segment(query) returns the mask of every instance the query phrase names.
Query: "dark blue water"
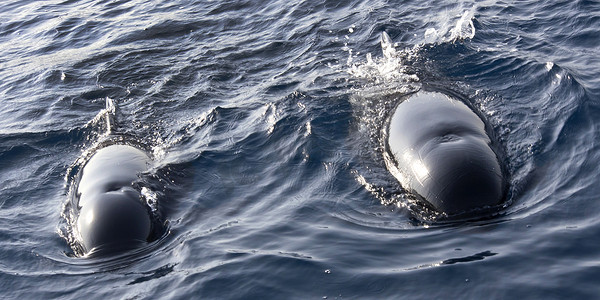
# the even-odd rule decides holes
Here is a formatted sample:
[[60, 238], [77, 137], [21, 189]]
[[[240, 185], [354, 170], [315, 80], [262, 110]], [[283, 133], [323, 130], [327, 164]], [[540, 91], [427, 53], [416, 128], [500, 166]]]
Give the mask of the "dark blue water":
[[[583, 299], [600, 298], [600, 208], [597, 172], [600, 159], [600, 4], [596, 1], [286, 1], [12, 1], [0, 3], [0, 288], [3, 298], [138, 299], [174, 298], [235, 299], [420, 299], [424, 298], [499, 299], [525, 298]], [[410, 203], [385, 165], [382, 135], [383, 125], [400, 96], [425, 86], [437, 86], [460, 94], [483, 114], [506, 153], [504, 160], [510, 175], [509, 198], [503, 210], [479, 220], [449, 222]], [[142, 179], [147, 200], [156, 199], [155, 212], [166, 223], [167, 233], [151, 245], [125, 257], [81, 258], [74, 247], [68, 203], [69, 190], [83, 159], [107, 138], [104, 120], [107, 97], [116, 103], [114, 132], [126, 143], [139, 145], [152, 155], [157, 165]], [[383, 31], [387, 32], [394, 43], [379, 43]]]

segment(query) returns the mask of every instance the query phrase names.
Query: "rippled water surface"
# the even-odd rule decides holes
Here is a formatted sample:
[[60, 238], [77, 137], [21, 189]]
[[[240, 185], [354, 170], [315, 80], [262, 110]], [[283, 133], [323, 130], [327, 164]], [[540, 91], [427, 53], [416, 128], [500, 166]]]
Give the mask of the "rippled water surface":
[[[3, 298], [244, 299], [382, 299], [459, 298], [463, 299], [554, 298], [590, 299], [600, 296], [600, 228], [597, 171], [600, 160], [600, 3], [593, 1], [239, 1], [10, 1], [0, 3], [0, 285]], [[449, 221], [412, 203], [386, 167], [383, 135], [390, 111], [408, 93], [431, 87], [457, 94], [484, 116], [502, 150], [510, 186], [506, 205], [497, 213], [474, 220]], [[68, 197], [81, 163], [100, 145], [115, 141], [139, 146], [153, 157], [156, 165], [140, 178], [144, 196], [167, 227], [165, 234], [147, 247], [119, 257], [79, 258], [73, 239]], [[108, 135], [105, 120], [107, 100], [115, 103], [114, 125]]]

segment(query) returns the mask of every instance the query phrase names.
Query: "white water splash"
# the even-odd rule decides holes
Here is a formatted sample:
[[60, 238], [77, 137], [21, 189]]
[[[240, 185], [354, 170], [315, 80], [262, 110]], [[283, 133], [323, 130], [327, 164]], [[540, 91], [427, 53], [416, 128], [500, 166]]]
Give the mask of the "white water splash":
[[147, 204], [151, 209], [152, 212], [155, 213], [158, 211], [158, 196], [155, 192], [150, 189], [146, 187], [142, 187], [140, 192], [143, 198]]
[[469, 11], [465, 11], [457, 22], [455, 26], [450, 30], [450, 34], [449, 41], [455, 41], [461, 39], [472, 39], [475, 35], [475, 28], [473, 22], [473, 10]]
[[403, 92], [409, 92], [418, 89], [420, 80], [417, 75], [408, 68], [409, 62], [415, 61], [418, 57], [418, 53], [425, 45], [449, 43], [467, 39], [472, 39], [475, 35], [475, 28], [473, 22], [475, 7], [458, 14], [447, 13], [440, 17], [437, 28], [430, 27], [425, 30], [424, 36], [421, 42], [409, 47], [402, 49], [398, 49], [398, 44], [393, 42], [386, 32], [382, 32], [381, 37], [381, 48], [383, 56], [375, 59], [371, 53], [367, 53], [364, 60], [360, 60], [357, 54], [345, 44], [343, 50], [348, 52], [348, 58], [346, 62], [347, 67], [346, 71], [355, 78], [360, 79], [366, 79], [376, 85], [387, 85], [396, 91]]
[[476, 7], [472, 7], [471, 9], [462, 11], [464, 12], [457, 14], [448, 13], [439, 17], [438, 24], [434, 27], [427, 28], [425, 32], [422, 44], [435, 44], [450, 43], [462, 40], [475, 38], [475, 29], [473, 21], [474, 17], [474, 12]]
[[152, 148], [152, 151], [154, 159], [159, 161], [164, 159], [166, 155], [167, 151], [167, 149], [170, 145], [165, 142], [161, 137], [157, 137], [155, 141], [156, 146], [155, 144]]
[[366, 54], [366, 61], [352, 63], [352, 50], [349, 51], [348, 66], [347, 72], [356, 78], [362, 79], [366, 79], [376, 85], [383, 84], [390, 84], [397, 87], [405, 87], [412, 91], [412, 85], [420, 80], [415, 74], [411, 74], [404, 62], [414, 57], [416, 48], [409, 48], [399, 51], [396, 49], [397, 45], [393, 43], [387, 33], [383, 32], [381, 36], [381, 46], [383, 57], [373, 59], [371, 52]]

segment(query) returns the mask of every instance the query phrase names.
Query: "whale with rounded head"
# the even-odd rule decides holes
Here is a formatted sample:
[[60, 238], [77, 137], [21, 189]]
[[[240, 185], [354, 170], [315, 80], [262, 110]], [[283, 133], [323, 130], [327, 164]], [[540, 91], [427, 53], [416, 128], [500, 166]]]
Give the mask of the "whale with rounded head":
[[106, 108], [99, 113], [106, 117], [106, 133], [98, 144], [103, 146], [94, 148], [91, 156], [84, 157], [76, 165], [82, 165], [74, 179], [70, 194], [71, 216], [70, 220], [74, 241], [73, 247], [77, 254], [85, 256], [121, 253], [142, 247], [152, 241], [162, 228], [142, 194], [142, 190], [138, 187], [142, 174], [149, 171], [153, 165], [153, 161], [146, 152], [139, 147], [131, 145], [124, 136], [112, 134], [114, 124], [115, 106], [111, 98], [106, 98]]
[[122, 144], [115, 144], [100, 149], [87, 161], [80, 173], [80, 178], [76, 188], [77, 207], [79, 211], [76, 224], [80, 242], [86, 253], [97, 253], [118, 252], [133, 249], [146, 244], [151, 235], [153, 223], [151, 213], [142, 199], [141, 193], [133, 187], [133, 183], [139, 179], [139, 174], [148, 170], [150, 166], [151, 160], [146, 153], [135, 147]]
[[392, 159], [388, 167], [404, 188], [410, 191], [420, 199], [430, 204], [436, 210], [452, 216], [476, 210], [497, 206], [503, 202], [506, 194], [506, 177], [498, 155], [492, 146], [492, 141], [486, 130], [486, 125], [478, 115], [464, 103], [444, 93], [433, 91], [418, 91], [398, 104], [391, 116], [387, 133], [387, 149]]

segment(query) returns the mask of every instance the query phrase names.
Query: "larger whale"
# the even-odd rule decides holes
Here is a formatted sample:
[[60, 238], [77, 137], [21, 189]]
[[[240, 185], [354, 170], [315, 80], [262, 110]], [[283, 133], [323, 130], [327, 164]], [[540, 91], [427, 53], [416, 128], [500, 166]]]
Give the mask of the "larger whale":
[[503, 202], [506, 194], [506, 179], [499, 156], [492, 146], [492, 141], [486, 130], [486, 126], [480, 117], [463, 102], [441, 92], [429, 91], [419, 91], [398, 104], [390, 118], [387, 133], [387, 149], [392, 158], [388, 166], [403, 187], [431, 205], [435, 210], [451, 215], [455, 215], [496, 206]]
[[152, 215], [148, 206], [143, 202], [140, 190], [133, 188], [133, 183], [139, 179], [140, 174], [148, 170], [152, 161], [145, 152], [135, 147], [123, 144], [115, 144], [102, 148], [94, 153], [81, 170], [79, 176], [79, 181], [76, 187], [75, 201], [78, 213], [76, 222], [78, 237], [85, 253], [99, 253], [120, 252], [136, 248], [146, 244], [150, 240], [153, 227]]

